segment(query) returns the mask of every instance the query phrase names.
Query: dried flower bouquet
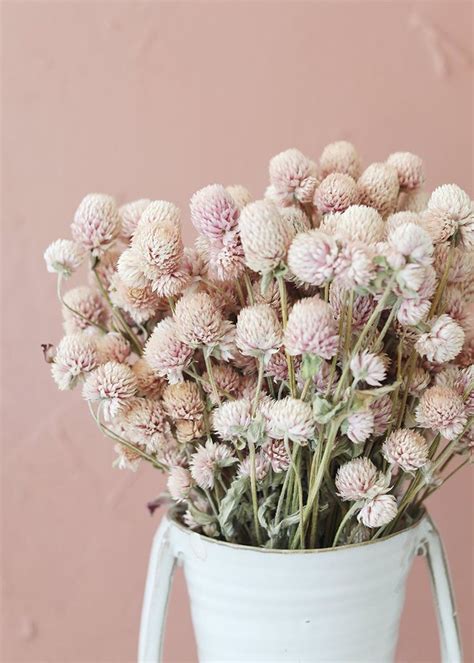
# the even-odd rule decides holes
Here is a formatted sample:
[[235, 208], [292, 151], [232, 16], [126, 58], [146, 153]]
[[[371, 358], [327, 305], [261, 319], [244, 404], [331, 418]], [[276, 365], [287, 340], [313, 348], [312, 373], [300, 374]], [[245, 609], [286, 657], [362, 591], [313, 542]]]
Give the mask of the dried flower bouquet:
[[[470, 460], [473, 446], [474, 377], [469, 305], [473, 295], [474, 208], [469, 196], [455, 184], [440, 186], [429, 196], [422, 191], [424, 177], [421, 159], [410, 153], [396, 153], [362, 171], [359, 157], [352, 144], [342, 141], [326, 146], [317, 164], [294, 148], [280, 153], [269, 162], [270, 183], [263, 200], [254, 201], [243, 186], [210, 185], [193, 194], [190, 203], [191, 220], [198, 234], [193, 248], [183, 247], [179, 209], [170, 202], [139, 200], [118, 208], [112, 196], [97, 194], [86, 195], [74, 215], [71, 240], [55, 240], [44, 253], [48, 270], [57, 273], [65, 335], [56, 347], [44, 346], [58, 389], [71, 389], [78, 384], [100, 430], [116, 442], [117, 467], [136, 470], [142, 460], [168, 473], [167, 489], [187, 526], [210, 537], [272, 548], [317, 548], [366, 541], [399, 530], [416, 518], [423, 501]], [[88, 258], [89, 283], [62, 293], [62, 284]]]

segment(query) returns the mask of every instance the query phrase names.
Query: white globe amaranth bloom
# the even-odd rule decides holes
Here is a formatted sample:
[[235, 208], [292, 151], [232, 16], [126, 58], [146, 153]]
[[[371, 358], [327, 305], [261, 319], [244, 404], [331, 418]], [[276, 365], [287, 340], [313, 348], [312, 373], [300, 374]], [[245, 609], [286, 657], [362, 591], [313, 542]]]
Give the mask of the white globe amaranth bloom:
[[465, 333], [461, 326], [453, 320], [450, 316], [443, 314], [437, 318], [429, 321], [430, 330], [420, 335], [416, 342], [415, 347], [419, 354], [425, 357], [431, 362], [441, 364], [453, 360], [460, 353], [464, 343]]
[[131, 398], [135, 396], [137, 389], [137, 383], [135, 375], [129, 366], [116, 362], [111, 361], [98, 367], [88, 375], [83, 387], [83, 395], [85, 399], [91, 402], [99, 402], [106, 421], [113, 419], [124, 408]]
[[44, 257], [48, 272], [60, 274], [65, 278], [69, 278], [83, 263], [86, 253], [83, 247], [76, 242], [64, 239], [58, 239], [51, 243], [44, 252]]
[[243, 355], [261, 358], [264, 362], [268, 362], [272, 354], [278, 351], [282, 343], [283, 333], [281, 324], [275, 312], [270, 305], [264, 304], [258, 304], [246, 307], [241, 310], [237, 319], [236, 328], [236, 336], [235, 341], [238, 348]]
[[337, 352], [339, 341], [337, 325], [330, 306], [318, 297], [311, 298], [303, 299], [295, 303], [289, 314], [287, 326], [284, 333], [284, 344], [289, 355], [313, 354], [330, 360]]
[[388, 483], [385, 477], [368, 457], [359, 457], [340, 466], [336, 475], [335, 483], [338, 494], [344, 501], [355, 501], [371, 499], [388, 491]]
[[334, 276], [337, 258], [339, 251], [337, 243], [333, 237], [317, 229], [302, 233], [297, 234], [290, 246], [288, 254], [288, 264], [291, 271], [300, 281], [311, 285], [320, 286], [330, 281]]
[[121, 229], [121, 221], [119, 212], [113, 197], [105, 194], [92, 193], [84, 197], [75, 213], [71, 228], [74, 240], [94, 256], [100, 256], [116, 241]]
[[280, 213], [278, 207], [270, 201], [256, 201], [247, 205], [240, 214], [239, 223], [240, 237], [244, 251], [246, 264], [255, 271], [261, 273], [268, 273], [285, 263], [287, 253], [293, 234], [291, 230]]
[[83, 333], [73, 333], [63, 337], [58, 345], [54, 361], [51, 366], [52, 376], [60, 390], [72, 389], [77, 383], [79, 377], [84, 374], [96, 368], [99, 362], [99, 354], [96, 339]]
[[366, 503], [359, 512], [357, 517], [358, 521], [367, 527], [372, 528], [376, 528], [384, 526], [391, 522], [396, 516], [398, 511], [396, 498], [393, 495], [381, 494]]
[[453, 389], [436, 385], [426, 390], [422, 395], [420, 399], [415, 413], [416, 421], [421, 427], [431, 429], [437, 433], [441, 433], [446, 439], [451, 440], [458, 436], [462, 433], [467, 421], [467, 416], [466, 409], [463, 398]]
[[425, 438], [417, 431], [409, 429], [399, 429], [392, 432], [384, 442], [382, 448], [382, 452], [385, 459], [394, 466], [399, 466], [404, 472], [413, 472], [427, 464], [429, 448]]
[[269, 411], [268, 433], [271, 438], [280, 440], [286, 437], [293, 442], [303, 445], [314, 435], [315, 424], [314, 424], [311, 405], [295, 398], [289, 396], [273, 402]]
[[386, 379], [386, 368], [382, 357], [373, 353], [363, 350], [355, 355], [350, 362], [351, 371], [356, 382], [363, 381], [372, 386], [381, 386], [382, 382]]

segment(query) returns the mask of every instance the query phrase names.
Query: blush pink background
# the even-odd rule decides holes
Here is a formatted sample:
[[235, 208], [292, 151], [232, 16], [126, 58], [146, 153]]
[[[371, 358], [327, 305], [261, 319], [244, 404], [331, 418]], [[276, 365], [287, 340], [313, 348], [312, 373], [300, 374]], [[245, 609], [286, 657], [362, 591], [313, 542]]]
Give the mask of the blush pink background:
[[[366, 162], [384, 159], [392, 151], [410, 149], [426, 159], [429, 187], [452, 181], [472, 191], [472, 7], [471, 3], [235, 2], [3, 2], [3, 296], [3, 439], [2, 472], [3, 661], [79, 663], [126, 662], [134, 661], [145, 572], [150, 543], [160, 515], [150, 518], [144, 504], [163, 489], [163, 477], [146, 467], [137, 475], [112, 470], [112, 445], [95, 430], [78, 393], [58, 393], [41, 358], [40, 343], [59, 340], [60, 320], [53, 277], [45, 272], [41, 252], [54, 237], [66, 236], [74, 208], [87, 191], [113, 192], [122, 201], [144, 196], [173, 200], [181, 205], [187, 218], [187, 201], [194, 190], [210, 182], [245, 183], [257, 197], [265, 187], [268, 158], [292, 145], [315, 157], [327, 142], [343, 137], [355, 141]], [[472, 482], [467, 471], [432, 500], [431, 509], [446, 542], [452, 569], [467, 662], [472, 660]], [[418, 559], [410, 582], [398, 660], [417, 663], [439, 661], [434, 615], [425, 565]], [[165, 655], [166, 662], [196, 661], [184, 584], [179, 577], [172, 598]]]

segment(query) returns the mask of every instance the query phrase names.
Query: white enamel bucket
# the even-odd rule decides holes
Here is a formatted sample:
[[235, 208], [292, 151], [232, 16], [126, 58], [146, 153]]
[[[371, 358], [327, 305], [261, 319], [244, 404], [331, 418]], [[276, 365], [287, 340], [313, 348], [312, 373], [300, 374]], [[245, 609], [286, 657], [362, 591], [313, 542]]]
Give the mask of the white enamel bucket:
[[361, 662], [387, 663], [394, 660], [407, 577], [416, 552], [426, 554], [430, 569], [438, 617], [443, 663], [461, 663], [462, 657], [450, 580], [440, 538], [429, 517], [425, 516], [415, 525], [404, 531], [372, 543], [309, 551], [287, 551], [267, 550], [219, 542], [192, 532], [178, 523], [168, 514], [163, 519], [153, 542], [146, 585], [140, 632], [139, 663], [157, 663], [161, 658], [167, 602], [176, 563], [183, 565], [188, 589], [200, 663], [274, 663]]

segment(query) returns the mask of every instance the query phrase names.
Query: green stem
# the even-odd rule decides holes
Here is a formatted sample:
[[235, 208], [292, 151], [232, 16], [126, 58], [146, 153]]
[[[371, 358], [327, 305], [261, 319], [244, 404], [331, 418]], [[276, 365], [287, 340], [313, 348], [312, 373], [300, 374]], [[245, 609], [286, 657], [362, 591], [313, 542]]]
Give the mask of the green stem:
[[249, 450], [250, 470], [251, 492], [253, 512], [254, 525], [257, 543], [260, 547], [261, 541], [260, 528], [258, 518], [258, 505], [256, 481], [255, 456], [255, 446], [252, 440], [248, 439], [248, 444]]
[[[288, 306], [286, 285], [283, 276], [276, 276], [279, 288], [281, 311], [283, 327], [285, 330], [288, 320]], [[288, 369], [288, 373], [290, 392], [291, 396], [295, 398], [296, 396], [296, 379], [294, 367], [293, 357], [286, 352], [286, 357]]]
[[332, 548], [336, 547], [340, 537], [346, 525], [353, 516], [359, 507], [355, 502], [348, 510], [342, 520], [337, 530], [332, 544]]
[[212, 363], [209, 356], [207, 354], [205, 350], [203, 353], [206, 369], [208, 375], [209, 381], [215, 401], [220, 404], [221, 400], [216, 382], [214, 376], [213, 372]]

